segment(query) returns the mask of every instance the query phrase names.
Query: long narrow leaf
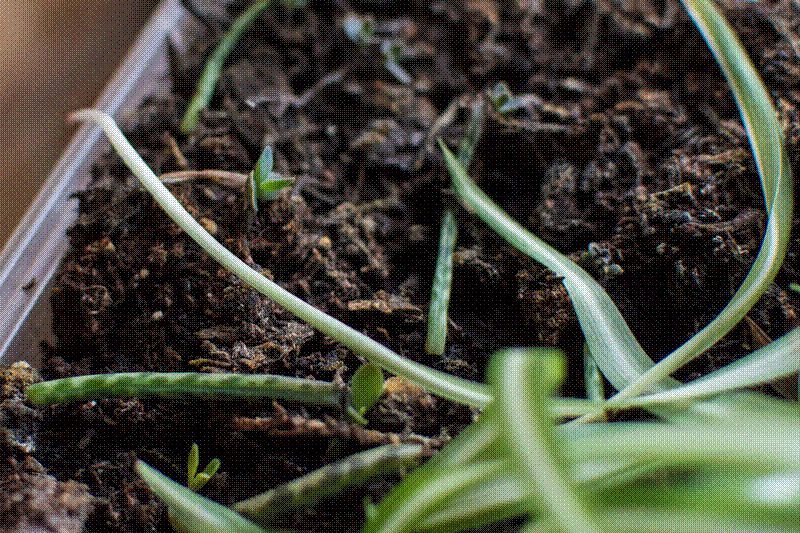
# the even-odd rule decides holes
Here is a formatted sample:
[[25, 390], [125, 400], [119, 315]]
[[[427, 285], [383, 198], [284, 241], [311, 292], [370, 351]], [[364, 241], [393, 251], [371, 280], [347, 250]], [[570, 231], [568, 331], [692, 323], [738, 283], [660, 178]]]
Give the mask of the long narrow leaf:
[[644, 407], [659, 403], [664, 403], [692, 399], [765, 383], [797, 372], [800, 367], [800, 326], [773, 342], [730, 364], [680, 387], [631, 399], [627, 405]]
[[452, 257], [457, 236], [457, 223], [451, 210], [447, 209], [442, 219], [439, 248], [431, 292], [431, 301], [428, 314], [428, 327], [426, 343], [426, 352], [433, 355], [442, 355], [445, 348], [447, 333], [448, 312], [453, 274]]
[[232, 509], [246, 516], [255, 522], [266, 527], [277, 518], [301, 506], [313, 505], [348, 488], [361, 485], [371, 478], [401, 472], [414, 466], [423, 459], [425, 450], [422, 445], [386, 445], [355, 454], [335, 463], [328, 465], [273, 489], [233, 505]]
[[393, 508], [390, 514], [380, 514], [367, 523], [361, 533], [404, 533], [420, 530], [417, 526], [422, 517], [438, 509], [461, 491], [466, 488], [485, 481], [508, 471], [508, 463], [502, 459], [495, 459], [468, 464], [458, 469], [452, 469], [427, 479], [425, 484], [420, 485], [404, 499], [403, 504]]
[[173, 399], [194, 398], [210, 400], [248, 400], [271, 398], [334, 407], [342, 405], [342, 398], [345, 392], [341, 387], [329, 382], [267, 374], [240, 374], [164, 372], [134, 372], [126, 373], [87, 375], [59, 379], [30, 385], [26, 390], [29, 401], [38, 405], [72, 402], [80, 402], [109, 397], [124, 398], [154, 398]]
[[[571, 298], [590, 350], [602, 372], [614, 387], [621, 390], [653, 366], [653, 362], [643, 351], [608, 294], [592, 277], [572, 261], [518, 224], [473, 183], [446, 145], [440, 139], [439, 144], [444, 154], [446, 163], [457, 193], [468, 209], [473, 210], [488, 225], [515, 247], [564, 278], [563, 282]], [[676, 380], [668, 377], [663, 380], [663, 389], [679, 385]]]
[[752, 307], [774, 279], [783, 262], [786, 253], [793, 216], [793, 181], [781, 131], [771, 99], [735, 33], [718, 9], [708, 0], [684, 0], [684, 5], [717, 59], [727, 79], [735, 98], [752, 147], [757, 168], [761, 179], [766, 209], [769, 216], [765, 234], [760, 250], [747, 276], [726, 307], [703, 329], [607, 402], [608, 407], [652, 389], [651, 384], [661, 380], [713, 345], [737, 324]]
[[[457, 223], [452, 211], [449, 207], [444, 213], [441, 225], [439, 249], [434, 277], [432, 285], [426, 344], [426, 350], [428, 354], [440, 355], [444, 353], [447, 333], [448, 311], [453, 274], [452, 256], [455, 249], [457, 234]], [[469, 167], [482, 134], [485, 116], [483, 98], [479, 97], [473, 102], [471, 114], [466, 133], [460, 142], [457, 159], [460, 165], [465, 169]]]
[[530, 492], [530, 512], [548, 511], [565, 532], [580, 533], [601, 532], [600, 528], [579, 497], [567, 475], [567, 469], [552, 433], [552, 422], [547, 413], [547, 398], [552, 389], [563, 379], [563, 358], [556, 349], [517, 350], [501, 351], [493, 357], [487, 374], [494, 387], [497, 404], [495, 414], [499, 418], [508, 452], [516, 460], [521, 478]]
[[254, 3], [235, 20], [207, 62], [203, 72], [196, 85], [195, 92], [188, 106], [180, 126], [182, 133], [192, 133], [197, 128], [200, 110], [207, 106], [214, 92], [218, 80], [221, 74], [226, 59], [242, 35], [264, 9], [270, 5], [270, 0], [259, 0]]
[[71, 116], [71, 120], [90, 120], [101, 126], [119, 155], [167, 214], [212, 257], [251, 286], [320, 331], [348, 347], [354, 352], [395, 374], [402, 376], [447, 399], [477, 407], [482, 407], [492, 401], [488, 389], [485, 385], [460, 378], [432, 369], [403, 357], [376, 341], [317, 309], [279, 286], [246, 264], [210, 235], [184, 208], [155, 175], [121, 132], [111, 116], [96, 110], [88, 109], [75, 112]]

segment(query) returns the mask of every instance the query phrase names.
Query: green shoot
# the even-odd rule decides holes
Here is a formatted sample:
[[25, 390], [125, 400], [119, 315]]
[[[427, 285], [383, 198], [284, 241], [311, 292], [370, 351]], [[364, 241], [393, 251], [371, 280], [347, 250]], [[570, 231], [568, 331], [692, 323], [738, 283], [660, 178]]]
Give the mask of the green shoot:
[[182, 373], [132, 372], [126, 373], [89, 375], [64, 378], [30, 385], [26, 390], [29, 400], [36, 405], [48, 405], [57, 403], [80, 402], [109, 397], [126, 398], [151, 398], [174, 399], [194, 398], [219, 401], [264, 399], [269, 398], [332, 407], [341, 407], [343, 389], [332, 383], [322, 381], [267, 374]]
[[428, 329], [426, 341], [426, 352], [433, 355], [443, 355], [445, 348], [447, 333], [448, 311], [453, 273], [453, 264], [452, 257], [457, 236], [457, 223], [451, 210], [447, 209], [443, 217], [440, 236], [439, 249], [431, 294], [431, 301], [428, 314]]
[[177, 532], [232, 533], [266, 533], [263, 529], [235, 512], [209, 499], [203, 497], [186, 487], [170, 479], [140, 460], [134, 465], [137, 472], [155, 494], [165, 502], [175, 518], [170, 521], [178, 526]]
[[[199, 463], [199, 448], [197, 444], [193, 443], [190, 449], [187, 461], [187, 486], [189, 490], [196, 493], [205, 485], [216, 472], [220, 465], [219, 459], [213, 459], [202, 472], [198, 473], [197, 470]], [[186, 524], [187, 520], [177, 507], [168, 506], [168, 517], [173, 530], [177, 533], [187, 533], [188, 531]]]
[[500, 420], [509, 454], [513, 457], [520, 470], [519, 478], [524, 482], [531, 496], [529, 506], [531, 512], [544, 511], [553, 517], [564, 532], [579, 533], [601, 532], [596, 519], [591, 516], [572, 488], [567, 473], [566, 463], [560, 455], [559, 447], [552, 435], [552, 423], [547, 413], [547, 396], [564, 378], [563, 358], [555, 348], [534, 350], [508, 350], [495, 355], [490, 366], [488, 374], [493, 383], [497, 400], [496, 413]]
[[271, 146], [267, 146], [260, 156], [253, 170], [248, 177], [248, 193], [250, 205], [253, 212], [257, 212], [259, 202], [266, 202], [274, 200], [278, 197], [279, 191], [284, 188], [291, 185], [295, 182], [295, 178], [285, 178], [272, 171], [273, 165], [273, 156]]
[[204, 70], [196, 85], [194, 94], [188, 106], [180, 126], [181, 131], [187, 134], [192, 133], [198, 128], [200, 111], [206, 107], [210, 101], [227, 58], [243, 34], [255, 20], [270, 4], [270, 0], [257, 0], [235, 20], [228, 31], [206, 63]]
[[191, 447], [187, 461], [187, 487], [192, 491], [197, 492], [205, 486], [212, 476], [216, 473], [220, 466], [220, 461], [216, 458], [212, 459], [202, 472], [196, 472], [199, 465], [199, 446], [194, 442]]
[[386, 445], [355, 454], [335, 463], [330, 464], [278, 487], [233, 505], [231, 508], [266, 528], [276, 519], [300, 507], [313, 505], [348, 488], [362, 485], [371, 478], [399, 473], [403, 473], [420, 462], [427, 453], [422, 445]]

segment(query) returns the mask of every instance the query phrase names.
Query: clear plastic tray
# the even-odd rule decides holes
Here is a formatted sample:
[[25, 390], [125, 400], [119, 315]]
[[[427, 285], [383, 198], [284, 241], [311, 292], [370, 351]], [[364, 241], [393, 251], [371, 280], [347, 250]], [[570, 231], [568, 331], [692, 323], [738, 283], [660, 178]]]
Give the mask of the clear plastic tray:
[[[77, 218], [77, 200], [71, 196], [86, 185], [93, 162], [110, 147], [98, 128], [90, 124], [80, 128], [57, 163], [34, 201], [8, 241], [0, 257], [0, 362], [6, 364], [23, 359], [37, 367], [41, 356], [41, 341], [52, 341], [50, 298], [52, 278], [69, 244], [65, 231]], [[190, 35], [199, 28], [199, 23], [183, 9], [178, 0], [162, 0], [119, 68], [94, 106], [120, 118], [134, 110], [145, 97], [169, 89], [168, 70], [168, 39], [180, 51]]]

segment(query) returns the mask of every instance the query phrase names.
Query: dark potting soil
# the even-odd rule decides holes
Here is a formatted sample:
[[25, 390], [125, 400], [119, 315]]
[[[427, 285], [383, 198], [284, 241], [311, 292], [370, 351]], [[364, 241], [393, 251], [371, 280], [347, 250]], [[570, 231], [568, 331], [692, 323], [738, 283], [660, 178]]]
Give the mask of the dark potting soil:
[[[658, 361], [716, 317], [744, 278], [759, 248], [767, 218], [759, 180], [734, 100], [709, 50], [677, 2], [548, 2], [453, 0], [432, 2], [318, 1], [296, 10], [274, 6], [251, 27], [230, 57], [211, 103], [194, 135], [181, 134], [178, 126], [202, 66], [242, 2], [204, 14], [207, 24], [185, 55], [173, 54], [170, 96], [149, 99], [121, 126], [156, 174], [203, 168], [248, 173], [266, 144], [274, 147], [276, 172], [297, 177], [296, 185], [251, 216], [242, 191], [201, 178], [169, 186], [178, 199], [225, 247], [293, 293], [410, 359], [469, 379], [482, 380], [487, 360], [501, 346], [559, 345], [568, 357], [567, 395], [582, 395], [582, 333], [559, 278], [511, 247], [456, 203], [435, 138], [457, 147], [476, 101], [487, 120], [469, 174], [514, 218], [588, 270], [605, 287], [647, 353]], [[36, 373], [20, 366], [7, 370], [0, 422], [9, 429], [3, 452], [0, 502], [31, 491], [48, 504], [0, 503], [0, 524], [11, 532], [24, 520], [43, 524], [65, 514], [90, 531], [170, 531], [165, 509], [131, 470], [136, 457], [182, 482], [190, 443], [199, 442], [203, 462], [219, 456], [223, 466], [202, 494], [227, 505], [266, 490], [350, 453], [384, 442], [425, 442], [435, 449], [472, 421], [475, 412], [399, 382], [367, 415], [366, 429], [340, 421], [339, 414], [307, 406], [114, 399], [31, 410], [20, 392]], [[93, 183], [80, 196], [80, 219], [69, 231], [71, 247], [61, 266], [52, 300], [57, 339], [40, 371], [42, 378], [129, 371], [181, 371], [269, 373], [324, 380], [350, 377], [360, 362], [350, 351], [296, 319], [219, 266], [162, 213], [115, 154], [108, 154], [93, 168]], [[797, 173], [800, 64], [797, 5], [779, 1], [721, 3], [776, 102], [793, 167]], [[675, 375], [685, 381], [719, 368], [797, 326], [800, 297], [788, 284], [800, 279], [800, 239], [794, 237], [779, 276], [743, 322], [714, 347]], [[459, 229], [447, 347], [443, 357], [425, 354], [426, 318], [442, 213], [455, 208]], [[289, 515], [281, 525], [314, 531], [357, 531], [363, 522], [363, 497], [381, 498], [398, 479], [379, 479], [336, 500]], [[397, 63], [413, 80], [402, 84], [386, 65], [379, 44], [354, 43], [343, 30], [344, 18], [371, 16], [375, 40], [397, 44]], [[500, 114], [490, 97], [503, 81], [520, 104]], [[284, 415], [283, 424], [256, 424]]]

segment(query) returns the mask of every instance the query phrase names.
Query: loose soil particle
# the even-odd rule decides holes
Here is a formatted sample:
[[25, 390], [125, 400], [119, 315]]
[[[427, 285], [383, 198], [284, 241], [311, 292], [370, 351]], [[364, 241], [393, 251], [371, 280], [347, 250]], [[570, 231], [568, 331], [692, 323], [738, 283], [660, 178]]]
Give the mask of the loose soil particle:
[[[148, 100], [123, 124], [132, 142], [158, 175], [187, 168], [249, 172], [265, 144], [273, 145], [277, 172], [298, 177], [297, 185], [252, 217], [244, 210], [243, 192], [202, 179], [169, 186], [182, 204], [234, 253], [295, 294], [412, 359], [470, 379], [481, 380], [489, 356], [500, 346], [557, 345], [570, 357], [566, 394], [582, 394], [581, 334], [568, 297], [557, 277], [510, 247], [470, 215], [460, 210], [449, 338], [443, 357], [424, 354], [425, 318], [443, 208], [455, 206], [435, 136], [455, 145], [464, 133], [472, 102], [481, 97], [488, 121], [470, 171], [483, 189], [514, 217], [591, 272], [609, 292], [648, 355], [659, 360], [709, 322], [728, 301], [757, 254], [766, 221], [758, 178], [734, 101], [708, 49], [678, 2], [550, 2], [453, 0], [430, 2], [319, 1], [292, 12], [278, 6], [256, 22], [230, 57], [210, 107], [195, 135], [180, 135], [178, 125], [202, 65], [229, 19], [245, 7], [240, 0], [217, 10], [186, 55], [174, 57], [171, 95]], [[92, 185], [80, 195], [80, 218], [69, 232], [71, 247], [60, 268], [52, 301], [57, 339], [40, 371], [45, 379], [91, 373], [147, 370], [270, 373], [330, 380], [339, 372], [346, 380], [360, 363], [351, 352], [300, 322], [217, 265], [158, 209], [115, 155], [109, 154], [95, 165]], [[18, 395], [2, 404], [5, 427], [31, 427], [32, 448], [8, 437], [1, 475], [16, 481], [1, 488], [9, 497], [33, 490], [66, 494], [67, 511], [94, 531], [169, 531], [165, 510], [131, 470], [137, 456], [175, 479], [183, 479], [189, 443], [198, 441], [204, 458], [222, 457], [222, 469], [203, 493], [227, 505], [289, 480], [335, 459], [326, 449], [336, 414], [301, 406], [229, 405], [174, 401], [105, 400], [24, 412]], [[792, 1], [721, 3], [777, 103], [795, 173], [798, 151], [798, 8]], [[393, 381], [392, 392], [367, 414], [369, 428], [347, 433], [346, 453], [392, 439], [442, 443], [472, 421], [472, 411]], [[800, 278], [800, 239], [794, 237], [781, 272], [741, 325], [675, 376], [687, 380], [717, 369], [797, 325], [800, 296], [787, 287]], [[284, 525], [315, 531], [357, 531], [363, 521], [362, 498], [384, 496], [394, 480], [379, 480], [336, 501], [288, 516]], [[400, 45], [400, 65], [414, 80], [401, 85], [384, 66], [378, 48], [349, 41], [340, 22], [352, 14], [373, 16], [376, 36]], [[0, 514], [6, 531], [36, 519], [43, 531], [67, 531], [42, 518], [40, 509]], [[498, 113], [487, 96], [498, 81], [505, 81], [523, 105], [509, 113]]]

